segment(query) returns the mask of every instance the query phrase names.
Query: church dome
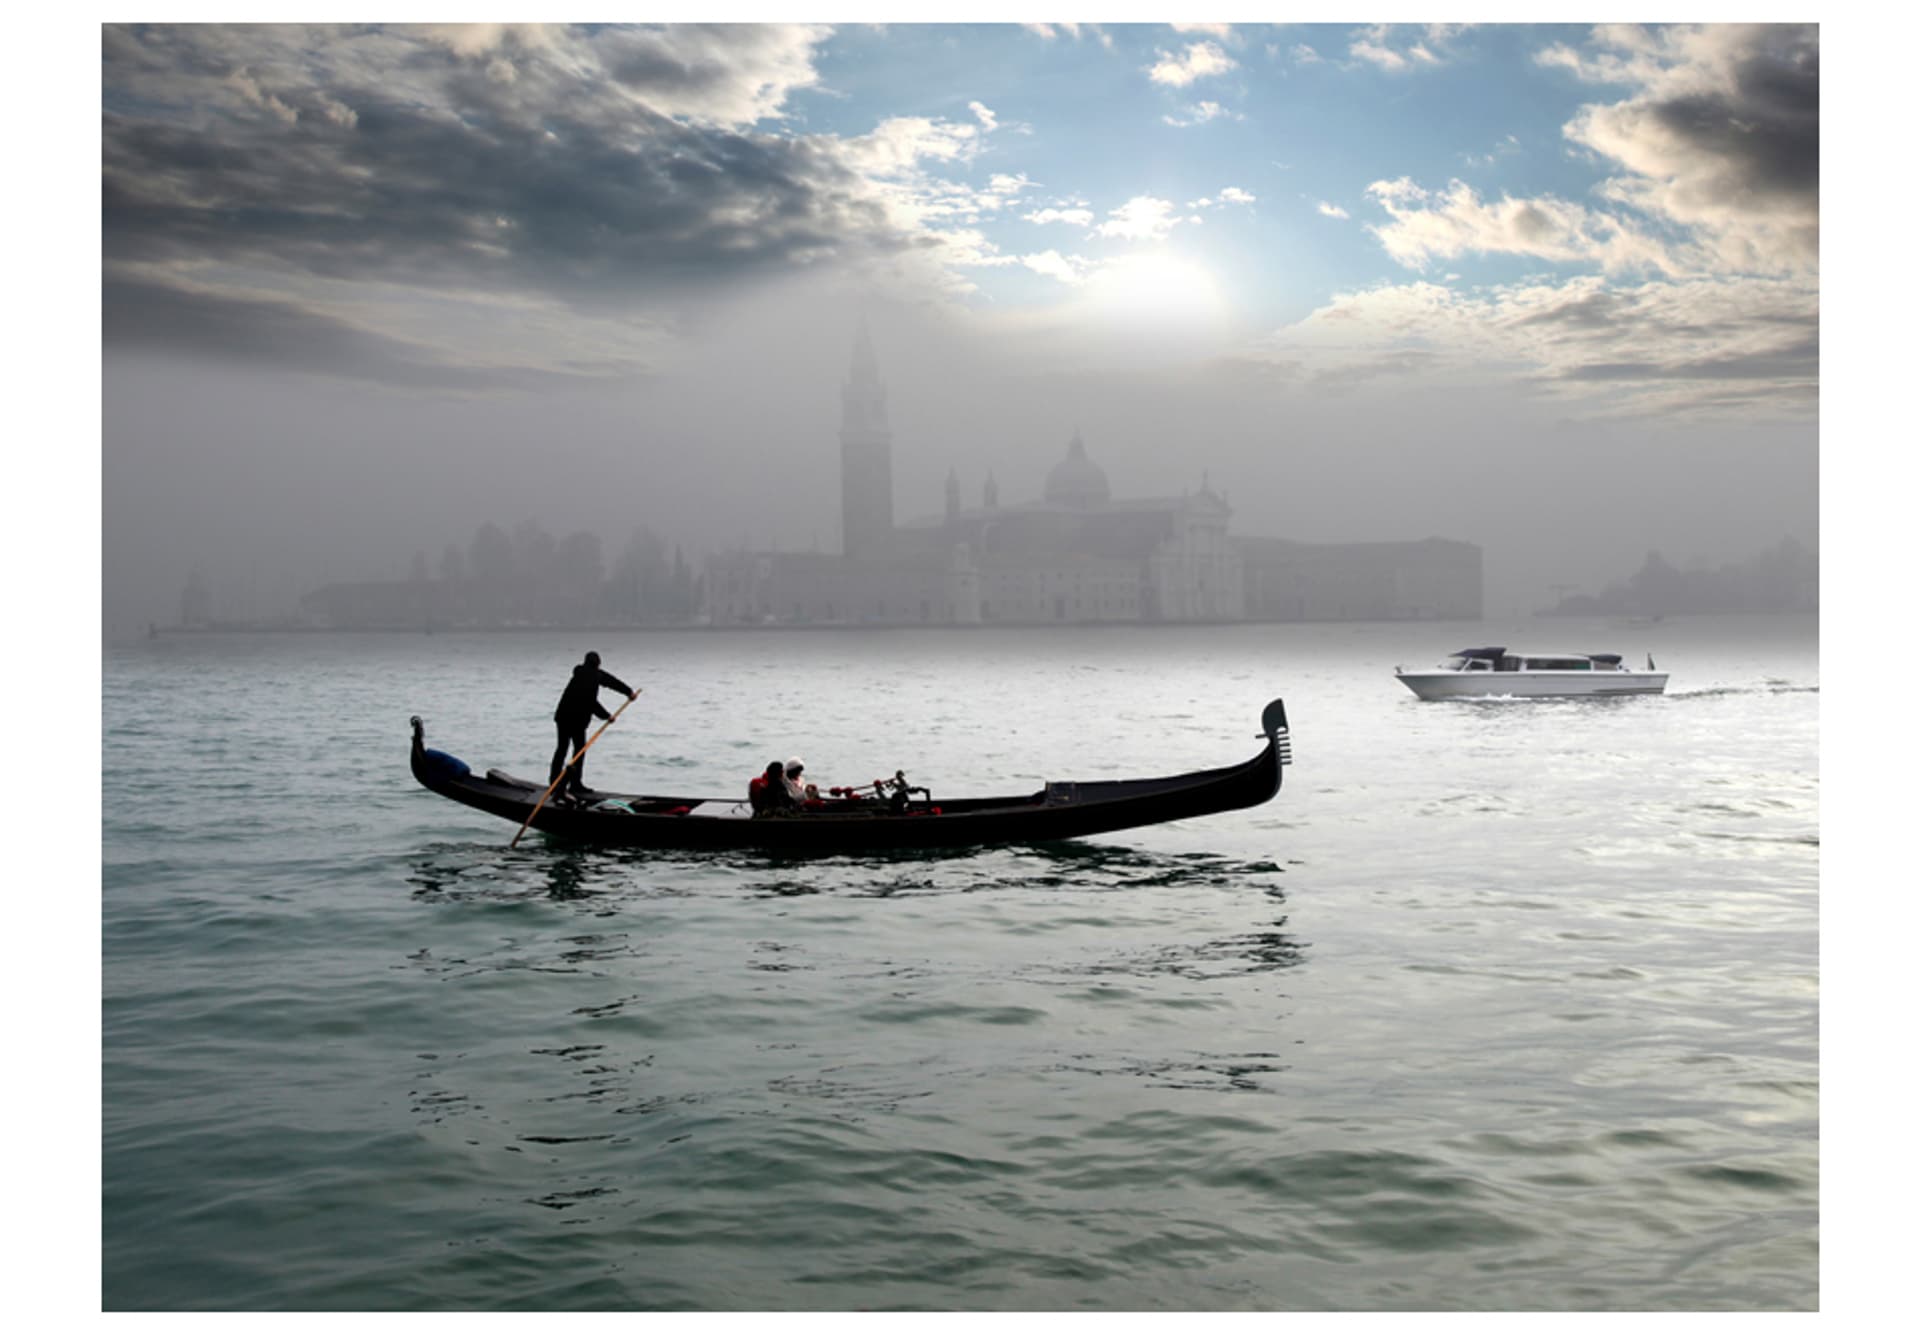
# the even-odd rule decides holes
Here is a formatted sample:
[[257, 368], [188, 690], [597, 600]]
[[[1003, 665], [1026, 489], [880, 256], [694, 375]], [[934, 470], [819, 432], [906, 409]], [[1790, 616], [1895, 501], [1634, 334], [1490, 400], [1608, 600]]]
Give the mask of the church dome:
[[1076, 431], [1066, 458], [1052, 468], [1047, 478], [1043, 495], [1046, 501], [1081, 507], [1108, 502], [1112, 493], [1104, 470], [1088, 458], [1081, 436]]

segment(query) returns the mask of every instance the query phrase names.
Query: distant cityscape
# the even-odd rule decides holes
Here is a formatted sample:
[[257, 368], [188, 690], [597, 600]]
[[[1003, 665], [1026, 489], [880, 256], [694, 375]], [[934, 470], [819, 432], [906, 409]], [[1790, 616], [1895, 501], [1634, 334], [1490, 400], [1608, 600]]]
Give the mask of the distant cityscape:
[[[295, 614], [277, 621], [222, 619], [200, 571], [190, 576], [175, 629], [424, 630], [619, 627], [835, 626], [1465, 620], [1483, 617], [1483, 552], [1474, 542], [1436, 537], [1397, 542], [1317, 543], [1231, 533], [1232, 507], [1204, 476], [1180, 496], [1115, 498], [1108, 476], [1077, 431], [1047, 475], [1037, 498], [1003, 504], [991, 473], [980, 484], [977, 504], [965, 504], [957, 469], [949, 471], [941, 510], [896, 523], [886, 393], [869, 332], [859, 330], [842, 396], [840, 447], [842, 545], [839, 553], [733, 549], [692, 561], [643, 526], [608, 563], [600, 538], [584, 530], [556, 538], [532, 520], [507, 528], [485, 521], [466, 546], [448, 544], [435, 559], [420, 550], [406, 579], [328, 584], [302, 595]], [[1571, 593], [1542, 615], [1815, 610], [1818, 605], [1818, 558], [1790, 538], [1748, 561], [1715, 569], [1677, 569], [1652, 552], [1637, 573], [1597, 594]]]
[[1618, 615], [1652, 616], [1752, 612], [1812, 612], [1819, 608], [1819, 557], [1790, 536], [1746, 561], [1714, 567], [1682, 570], [1671, 565], [1657, 552], [1649, 552], [1640, 569], [1627, 579], [1609, 585], [1598, 594], [1573, 594], [1542, 613], [1560, 616]]

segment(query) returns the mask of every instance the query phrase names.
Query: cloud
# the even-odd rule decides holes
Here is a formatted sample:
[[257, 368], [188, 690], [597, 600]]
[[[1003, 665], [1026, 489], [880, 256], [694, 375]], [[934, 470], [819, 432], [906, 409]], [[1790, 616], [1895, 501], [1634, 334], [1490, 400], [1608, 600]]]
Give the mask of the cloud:
[[1457, 24], [1428, 24], [1411, 36], [1404, 25], [1376, 24], [1359, 29], [1350, 41], [1348, 51], [1352, 58], [1391, 73], [1403, 73], [1419, 68], [1434, 67], [1447, 62], [1453, 54], [1450, 48], [1453, 39], [1471, 25]]
[[1321, 201], [1317, 206], [1317, 211], [1324, 216], [1344, 220], [1349, 219], [1350, 215], [1344, 208], [1326, 201]]
[[1023, 215], [1025, 220], [1038, 224], [1064, 223], [1072, 225], [1092, 226], [1094, 216], [1091, 210], [1081, 207], [1062, 209], [1054, 207], [1048, 207]]
[[1483, 154], [1464, 154], [1463, 158], [1466, 165], [1480, 167], [1489, 166], [1499, 159], [1521, 152], [1518, 137], [1509, 133], [1489, 151]]
[[[1429, 354], [1442, 381], [1517, 381], [1531, 393], [1576, 404], [1586, 413], [1808, 418], [1818, 411], [1818, 29], [1783, 25], [1646, 28], [1627, 25], [1597, 28], [1583, 47], [1550, 46], [1536, 60], [1612, 93], [1581, 108], [1563, 129], [1570, 143], [1614, 171], [1585, 201], [1543, 195], [1486, 197], [1459, 180], [1431, 190], [1405, 177], [1374, 182], [1367, 194], [1389, 219], [1370, 228], [1393, 259], [1416, 270], [1466, 255], [1510, 255], [1594, 271], [1479, 290], [1424, 282], [1389, 284], [1337, 297], [1280, 338], [1273, 355], [1291, 364], [1309, 362], [1334, 385], [1374, 374], [1420, 375], [1407, 353]], [[1511, 134], [1479, 162], [1519, 149]]]
[[1529, 282], [1464, 292], [1430, 283], [1390, 284], [1338, 295], [1302, 321], [1279, 332], [1266, 350], [1271, 360], [1308, 367], [1315, 379], [1330, 384], [1386, 375], [1430, 375], [1450, 384], [1515, 378], [1534, 393], [1598, 415], [1699, 414], [1767, 417], [1812, 415], [1818, 408], [1818, 289], [1800, 280], [1759, 278], [1655, 280], [1622, 288], [1590, 274], [1561, 283]]
[[[804, 30], [528, 37], [506, 28], [467, 40], [412, 30], [323, 31], [188, 26], [104, 29], [103, 240], [107, 258], [257, 265], [273, 270], [389, 277], [410, 274], [425, 285], [465, 282], [575, 289], [667, 283], [800, 260], [851, 240], [896, 246], [862, 172], [897, 169], [916, 153], [953, 156], [977, 126], [876, 134], [855, 143], [740, 131], [727, 121], [772, 112], [787, 90], [811, 81], [792, 61], [818, 34]], [[738, 51], [737, 78], [726, 79], [718, 53]], [[518, 71], [510, 82], [488, 72], [502, 59]]]
[[1161, 51], [1158, 61], [1147, 70], [1152, 82], [1174, 87], [1185, 87], [1199, 79], [1219, 75], [1238, 66], [1215, 42], [1204, 41], [1189, 44], [1182, 53], [1173, 56]]
[[1244, 120], [1244, 115], [1231, 111], [1214, 101], [1204, 100], [1191, 105], [1184, 114], [1167, 114], [1162, 117], [1163, 122], [1177, 128], [1184, 128], [1206, 123], [1222, 117], [1233, 120]]
[[[478, 362], [424, 342], [396, 337], [286, 299], [255, 295], [242, 297], [198, 287], [108, 273], [103, 282], [102, 343], [107, 350], [133, 350], [170, 356], [206, 357], [267, 370], [284, 370], [378, 383], [392, 387], [465, 392], [497, 392], [594, 378], [586, 371]], [[597, 370], [631, 377], [640, 367], [609, 358]]]
[[1097, 24], [1067, 23], [1043, 23], [1027, 22], [1019, 26], [1049, 41], [1064, 35], [1078, 41], [1083, 36], [1091, 36], [1107, 50], [1113, 49], [1113, 38]]
[[948, 162], [969, 160], [980, 148], [980, 127], [920, 117], [894, 117], [880, 122], [871, 133], [845, 140], [844, 159], [858, 171], [880, 178], [900, 177], [917, 169], [923, 161]]
[[1037, 273], [1054, 278], [1071, 285], [1077, 285], [1084, 281], [1089, 271], [1094, 267], [1090, 261], [1078, 255], [1063, 256], [1054, 249], [1039, 253], [1021, 256], [1019, 262]]
[[983, 193], [990, 195], [1002, 200], [1011, 200], [1023, 190], [1031, 188], [1034, 183], [1023, 173], [1015, 174], [995, 173], [990, 176], [988, 185]]
[[1304, 44], [1296, 44], [1291, 48], [1289, 53], [1295, 63], [1303, 65], [1316, 64], [1325, 64], [1325, 60], [1312, 46]]
[[1202, 33], [1225, 40], [1231, 39], [1233, 32], [1233, 25], [1224, 23], [1180, 23], [1176, 22], [1169, 25], [1174, 31], [1184, 34], [1191, 33]]
[[[1818, 29], [1777, 25], [1722, 25], [1658, 30], [1623, 25], [1595, 30], [1592, 53], [1554, 45], [1536, 57], [1546, 67], [1567, 69], [1585, 81], [1632, 89], [1623, 100], [1585, 105], [1563, 129], [1569, 139], [1621, 169], [1595, 191], [1601, 208], [1545, 197], [1486, 200], [1457, 179], [1443, 191], [1427, 191], [1407, 179], [1377, 182], [1368, 191], [1393, 219], [1372, 229], [1395, 259], [1412, 267], [1469, 253], [1524, 255], [1557, 263], [1596, 264], [1609, 271], [1656, 270], [1667, 274], [1812, 273], [1818, 269]], [[1518, 149], [1511, 134], [1494, 152]]]
[[656, 28], [605, 28], [575, 44], [639, 102], [662, 115], [737, 128], [780, 115], [790, 94], [819, 82], [813, 63], [815, 47], [829, 35], [830, 29], [814, 26], [672, 24]]
[[1216, 196], [1204, 197], [1189, 202], [1188, 207], [1201, 209], [1219, 206], [1238, 204], [1250, 205], [1256, 201], [1256, 196], [1242, 188], [1230, 185], [1222, 188]]
[[1819, 231], [1819, 29], [1813, 25], [1741, 25], [1683, 26], [1651, 31], [1628, 24], [1595, 29], [1589, 54], [1558, 44], [1536, 57], [1545, 66], [1566, 69], [1584, 81], [1632, 88], [1625, 100], [1587, 105], [1564, 127], [1565, 136], [1622, 169], [1603, 189], [1606, 199], [1693, 231], [1718, 266], [1729, 271], [1810, 272], [1817, 268]]
[[[582, 29], [488, 25], [445, 28], [109, 25], [102, 29], [102, 261], [178, 281], [284, 291], [345, 282], [402, 286], [420, 293], [518, 295], [567, 303], [582, 311], [671, 301], [760, 277], [833, 267], [954, 288], [956, 269], [994, 260], [993, 248], [966, 224], [1017, 194], [1004, 177], [982, 191], [942, 177], [973, 162], [998, 120], [980, 103], [968, 122], [899, 116], [859, 136], [795, 133], [783, 123], [791, 96], [818, 83], [812, 58], [827, 28], [741, 25]], [[106, 299], [130, 299], [133, 288], [115, 287]]]
[[1407, 267], [1422, 268], [1433, 259], [1452, 259], [1464, 254], [1516, 254], [1558, 263], [1594, 263], [1609, 270], [1650, 269], [1677, 272], [1681, 266], [1664, 245], [1626, 219], [1551, 197], [1483, 199], [1468, 184], [1454, 179], [1445, 192], [1430, 192], [1405, 178], [1371, 183], [1366, 192], [1393, 220], [1387, 224], [1369, 226], [1393, 259]]
[[998, 123], [994, 112], [977, 100], [968, 103], [969, 110], [973, 112], [986, 130], [990, 132], [998, 127]]
[[1109, 211], [1108, 220], [1100, 224], [1096, 230], [1100, 236], [1129, 240], [1162, 240], [1183, 220], [1172, 215], [1174, 207], [1171, 201], [1143, 195], [1134, 197], [1121, 206]]
[[258, 82], [245, 69], [238, 69], [227, 75], [227, 81], [249, 105], [266, 110], [285, 124], [291, 125], [298, 120], [299, 112], [275, 96], [264, 91]]
[[1408, 68], [1409, 61], [1401, 55], [1364, 37], [1351, 42], [1348, 52], [1355, 58], [1375, 65], [1383, 69], [1396, 72]]
[[552, 30], [538, 24], [477, 23], [427, 23], [413, 28], [415, 34], [427, 41], [444, 47], [465, 59], [489, 57], [513, 44], [531, 47], [545, 44]]

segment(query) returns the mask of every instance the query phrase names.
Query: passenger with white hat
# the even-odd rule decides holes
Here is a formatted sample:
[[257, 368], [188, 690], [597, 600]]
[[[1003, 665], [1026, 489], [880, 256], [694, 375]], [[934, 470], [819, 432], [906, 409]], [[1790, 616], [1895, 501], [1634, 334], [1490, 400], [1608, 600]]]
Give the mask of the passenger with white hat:
[[818, 799], [818, 790], [816, 785], [804, 781], [802, 776], [805, 768], [804, 762], [800, 757], [796, 756], [787, 760], [784, 766], [783, 776], [788, 793], [797, 802]]

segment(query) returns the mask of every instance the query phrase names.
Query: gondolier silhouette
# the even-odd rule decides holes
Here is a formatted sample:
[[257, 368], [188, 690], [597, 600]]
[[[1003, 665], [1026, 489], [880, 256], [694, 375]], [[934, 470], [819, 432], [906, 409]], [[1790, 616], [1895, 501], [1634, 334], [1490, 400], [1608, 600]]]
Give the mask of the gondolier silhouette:
[[[632, 700], [635, 690], [600, 667], [601, 658], [590, 650], [574, 671], [560, 699], [554, 715], [558, 736], [558, 743], [550, 766], [549, 783], [559, 782], [555, 795], [556, 800], [577, 799], [587, 791], [582, 776], [587, 729], [594, 717], [607, 719], [611, 716], [598, 700], [599, 689], [605, 688], [619, 691]], [[570, 768], [567, 761], [570, 751], [578, 756]]]

